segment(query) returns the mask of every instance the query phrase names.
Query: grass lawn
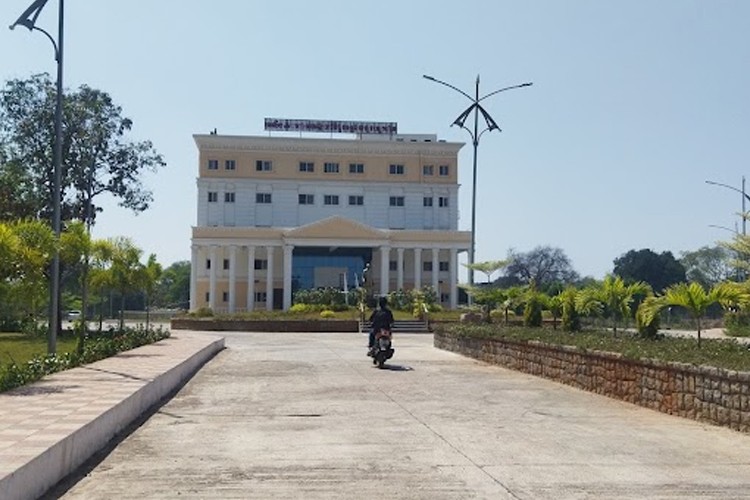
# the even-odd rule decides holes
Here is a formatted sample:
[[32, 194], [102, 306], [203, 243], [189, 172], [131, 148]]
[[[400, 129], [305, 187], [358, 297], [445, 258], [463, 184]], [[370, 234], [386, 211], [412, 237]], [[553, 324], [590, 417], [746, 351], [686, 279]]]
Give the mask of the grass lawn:
[[[46, 337], [34, 337], [19, 333], [0, 333], [0, 368], [14, 360], [19, 364], [24, 363], [32, 358], [36, 355], [45, 355], [47, 351], [47, 341]], [[57, 350], [58, 354], [73, 351], [76, 346], [76, 339], [73, 334], [59, 336], [57, 339]]]

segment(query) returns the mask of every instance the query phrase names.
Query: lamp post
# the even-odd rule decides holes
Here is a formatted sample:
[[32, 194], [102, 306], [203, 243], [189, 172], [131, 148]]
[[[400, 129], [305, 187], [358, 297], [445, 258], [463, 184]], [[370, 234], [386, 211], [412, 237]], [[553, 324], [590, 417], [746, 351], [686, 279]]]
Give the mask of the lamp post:
[[[466, 130], [472, 138], [473, 150], [472, 197], [471, 232], [471, 243], [469, 255], [469, 266], [475, 263], [476, 228], [476, 197], [477, 175], [477, 155], [480, 138], [486, 132], [494, 130], [502, 131], [495, 121], [479, 102], [501, 92], [519, 88], [531, 86], [531, 82], [505, 87], [480, 97], [479, 92], [480, 79], [478, 74], [476, 80], [474, 97], [452, 85], [428, 75], [423, 75], [423, 78], [448, 87], [460, 93], [472, 102], [453, 122], [451, 126], [455, 125]], [[464, 124], [473, 111], [474, 115], [473, 120], [473, 131]], [[469, 267], [469, 284], [474, 285], [474, 270]], [[481, 114], [485, 123], [485, 128], [479, 131], [479, 114]]]
[[10, 27], [11, 30], [20, 25], [32, 31], [36, 30], [45, 35], [51, 42], [54, 49], [57, 66], [55, 129], [53, 191], [52, 197], [53, 209], [52, 225], [55, 236], [55, 246], [51, 270], [49, 325], [48, 340], [48, 354], [56, 354], [56, 341], [60, 318], [60, 261], [59, 244], [61, 228], [61, 190], [62, 136], [63, 64], [63, 34], [64, 0], [59, 0], [58, 25], [58, 36], [57, 41], [45, 30], [35, 25], [37, 19], [48, 0], [35, 0]]
[[726, 188], [732, 190], [741, 194], [742, 196], [741, 200], [742, 204], [742, 235], [745, 236], [746, 234], [746, 201], [750, 199], [750, 195], [747, 194], [745, 190], [745, 178], [743, 175], [742, 180], [741, 189], [725, 184], [713, 181], [707, 180], [705, 181], [707, 184], [714, 185]]

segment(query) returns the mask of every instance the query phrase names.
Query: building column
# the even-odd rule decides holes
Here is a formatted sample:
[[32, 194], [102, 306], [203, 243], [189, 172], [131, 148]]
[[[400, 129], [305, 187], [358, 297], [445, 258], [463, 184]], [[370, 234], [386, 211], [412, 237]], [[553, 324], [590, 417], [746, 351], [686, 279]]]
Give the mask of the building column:
[[266, 280], [266, 310], [273, 310], [273, 263], [274, 247], [272, 246], [266, 246], [267, 261]]
[[421, 260], [422, 248], [414, 248], [414, 289], [419, 291], [422, 287], [421, 282], [421, 278], [422, 264]]
[[458, 264], [457, 255], [457, 251], [454, 247], [450, 249], [449, 268], [450, 276], [449, 280], [450, 288], [450, 308], [454, 310], [458, 308], [458, 285], [457, 268]]
[[436, 293], [438, 297], [438, 303], [440, 303], [439, 275], [439, 249], [433, 247], [432, 252], [432, 287]]
[[403, 260], [404, 254], [404, 248], [397, 248], [397, 290], [402, 290], [404, 285], [404, 258]]
[[386, 246], [382, 246], [380, 249], [380, 282], [381, 280], [380, 288], [380, 292], [381, 296], [386, 296], [389, 291], [389, 265], [390, 247]]
[[283, 248], [283, 310], [288, 311], [292, 304], [292, 262], [294, 245], [285, 245]]
[[216, 302], [217, 269], [218, 266], [217, 257], [217, 251], [218, 247], [216, 245], [212, 245], [210, 249], [210, 255], [209, 284], [209, 301], [208, 305], [211, 310], [215, 312]]
[[199, 263], [198, 259], [199, 255], [199, 249], [198, 245], [191, 245], [191, 273], [190, 282], [189, 309], [192, 311], [197, 309], [197, 287], [198, 269]]
[[236, 252], [237, 248], [236, 245], [230, 245], [229, 250], [229, 286], [228, 295], [229, 303], [228, 305], [230, 314], [236, 312]]
[[247, 259], [248, 267], [246, 309], [248, 312], [254, 310], [255, 294], [255, 246], [248, 246], [248, 261]]

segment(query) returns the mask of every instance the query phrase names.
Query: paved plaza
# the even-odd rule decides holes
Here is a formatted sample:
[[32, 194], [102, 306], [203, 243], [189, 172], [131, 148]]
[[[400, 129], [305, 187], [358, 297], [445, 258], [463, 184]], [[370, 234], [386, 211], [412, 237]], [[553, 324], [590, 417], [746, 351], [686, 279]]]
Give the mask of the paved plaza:
[[207, 364], [178, 394], [75, 483], [67, 483], [48, 498], [83, 499], [211, 498], [220, 499], [271, 498], [536, 499], [750, 498], [750, 436], [645, 409], [435, 349], [430, 335], [401, 335], [394, 339], [396, 352], [391, 369], [377, 370], [364, 355], [365, 337], [352, 333], [227, 333], [226, 348]]

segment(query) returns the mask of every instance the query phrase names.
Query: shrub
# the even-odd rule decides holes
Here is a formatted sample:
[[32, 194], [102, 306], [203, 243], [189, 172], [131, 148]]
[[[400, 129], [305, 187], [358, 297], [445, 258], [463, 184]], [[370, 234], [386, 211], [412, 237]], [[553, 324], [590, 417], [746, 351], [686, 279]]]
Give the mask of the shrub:
[[730, 311], [725, 314], [724, 319], [724, 324], [727, 334], [734, 336], [741, 336], [743, 337], [750, 336], [750, 312], [746, 311]]
[[524, 326], [531, 327], [539, 327], [542, 323], [542, 304], [538, 294], [532, 294], [527, 301], [524, 310]]
[[198, 309], [189, 313], [189, 316], [195, 317], [197, 318], [211, 317], [215, 316], [213, 310], [209, 307], [202, 307]]
[[322, 310], [320, 313], [320, 317], [326, 319], [332, 318], [336, 316], [335, 315], [334, 311], [330, 310]]

